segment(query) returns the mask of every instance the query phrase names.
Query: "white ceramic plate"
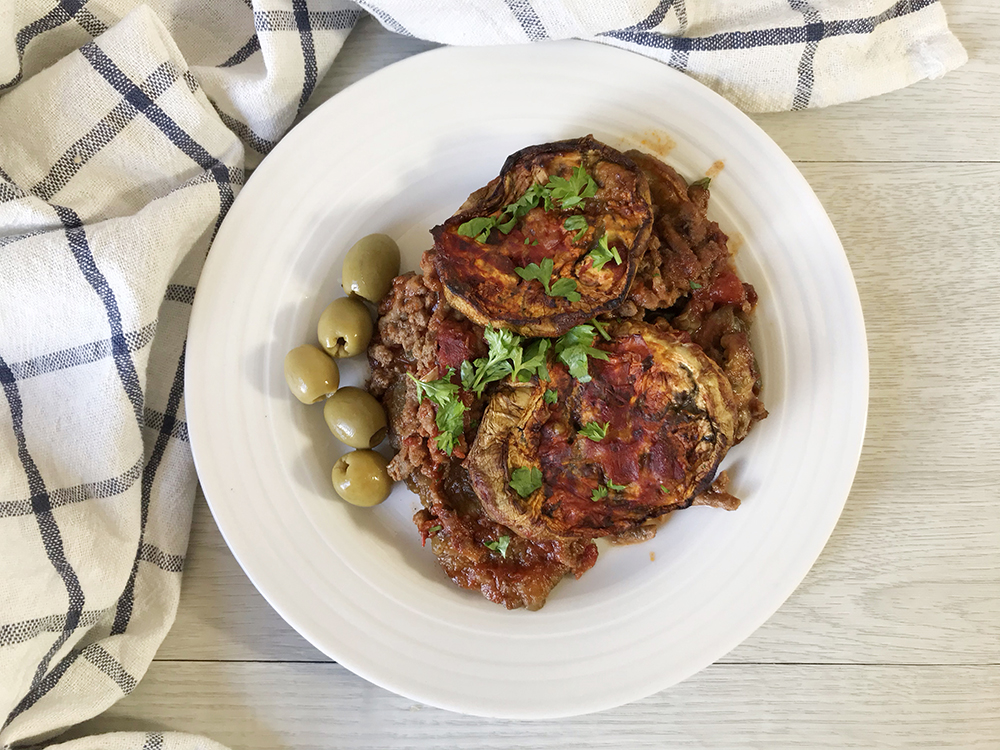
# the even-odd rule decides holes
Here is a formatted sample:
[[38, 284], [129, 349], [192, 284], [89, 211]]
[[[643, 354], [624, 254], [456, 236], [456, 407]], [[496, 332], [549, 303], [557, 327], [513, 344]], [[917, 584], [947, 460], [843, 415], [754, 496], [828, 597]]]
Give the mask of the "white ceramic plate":
[[[385, 688], [430, 705], [483, 716], [537, 718], [575, 715], [620, 705], [669, 687], [723, 656], [766, 620], [793, 591], [818, 556], [842, 511], [859, 459], [867, 410], [868, 364], [862, 313], [851, 273], [836, 233], [807, 183], [775, 144], [742, 113], [707, 88], [657, 62], [597, 44], [571, 42], [497, 48], [447, 48], [423, 54], [378, 72], [334, 97], [289, 133], [249, 180], [218, 233], [199, 286], [187, 343], [187, 412], [199, 477], [219, 527], [245, 572], [279, 613], [311, 643], [352, 671]], [[355, 509], [335, 498], [328, 474], [342, 447], [327, 433], [320, 406], [305, 407], [290, 397], [283, 382], [282, 359], [290, 348], [313, 340], [320, 311], [340, 292], [340, 266], [345, 251], [362, 235], [381, 231], [398, 239], [408, 271], [431, 242], [428, 231], [498, 172], [506, 156], [523, 146], [590, 133], [617, 148], [639, 147], [661, 155], [691, 180], [720, 160], [726, 167], [712, 183], [712, 215], [741, 246], [737, 265], [761, 296], [754, 335], [770, 416], [727, 458], [735, 492], [745, 503], [736, 513], [697, 507], [675, 514], [651, 543], [604, 550], [592, 571], [559, 584], [541, 612], [508, 611], [450, 583], [420, 540], [410, 519], [419, 502], [402, 485], [376, 510]], [[368, 368], [353, 360], [342, 368], [344, 383], [362, 383]]]

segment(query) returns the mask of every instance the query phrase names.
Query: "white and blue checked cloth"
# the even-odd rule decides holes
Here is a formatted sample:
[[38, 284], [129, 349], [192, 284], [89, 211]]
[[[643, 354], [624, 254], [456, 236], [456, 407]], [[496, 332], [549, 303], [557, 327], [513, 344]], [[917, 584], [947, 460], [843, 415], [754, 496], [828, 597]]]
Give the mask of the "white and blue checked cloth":
[[[66, 728], [101, 712], [137, 686], [173, 620], [178, 600], [196, 482], [187, 436], [182, 388], [186, 326], [199, 272], [216, 230], [242, 184], [245, 159], [266, 154], [288, 128], [365, 10], [391, 30], [449, 44], [493, 44], [576, 37], [624, 47], [688, 72], [750, 111], [801, 109], [860, 99], [941, 75], [966, 61], [964, 49], [949, 31], [939, 0], [435, 0], [148, 0], [3, 0], [0, 4], [0, 446], [0, 748], [46, 742]], [[74, 740], [65, 748], [217, 748], [213, 741], [182, 734], [128, 733]]]

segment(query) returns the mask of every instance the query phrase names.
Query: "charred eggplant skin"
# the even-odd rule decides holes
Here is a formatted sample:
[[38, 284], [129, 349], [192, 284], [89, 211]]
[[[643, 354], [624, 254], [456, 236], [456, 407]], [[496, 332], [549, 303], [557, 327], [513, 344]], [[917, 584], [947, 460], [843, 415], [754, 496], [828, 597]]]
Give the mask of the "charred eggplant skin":
[[[429, 254], [443, 285], [448, 303], [478, 324], [506, 328], [526, 336], [557, 336], [599, 314], [616, 309], [627, 296], [652, 232], [653, 212], [647, 178], [629, 157], [588, 136], [578, 139], [541, 144], [518, 151], [507, 158], [499, 176], [472, 194], [456, 214], [431, 231], [436, 244]], [[459, 233], [460, 227], [475, 218], [500, 216], [507, 206], [517, 201], [535, 184], [545, 184], [553, 177], [569, 178], [582, 166], [598, 185], [596, 196], [565, 210], [557, 204], [549, 209], [533, 208], [508, 234], [494, 229], [485, 241]], [[539, 282], [522, 279], [515, 271], [548, 258], [554, 262], [552, 280], [574, 279], [580, 300], [549, 295]], [[589, 254], [603, 241], [618, 252], [622, 262], [597, 263]], [[570, 216], [583, 216], [588, 225], [582, 233], [564, 226]]]
[[[575, 380], [558, 363], [549, 368], [549, 382], [506, 383], [491, 400], [465, 464], [473, 487], [487, 515], [529, 539], [592, 538], [626, 533], [668, 512], [691, 505], [696, 497], [710, 488], [724, 456], [732, 444], [736, 424], [733, 390], [719, 367], [679, 333], [650, 324], [627, 321], [613, 326], [613, 340], [603, 343], [610, 355], [608, 361], [592, 361], [593, 379], [585, 385]], [[522, 498], [511, 485], [512, 473], [519, 467], [539, 467], [543, 478], [542, 486]], [[581, 435], [581, 426], [601, 423], [606, 436], [596, 440]], [[555, 389], [559, 397], [547, 401], [544, 394]]]

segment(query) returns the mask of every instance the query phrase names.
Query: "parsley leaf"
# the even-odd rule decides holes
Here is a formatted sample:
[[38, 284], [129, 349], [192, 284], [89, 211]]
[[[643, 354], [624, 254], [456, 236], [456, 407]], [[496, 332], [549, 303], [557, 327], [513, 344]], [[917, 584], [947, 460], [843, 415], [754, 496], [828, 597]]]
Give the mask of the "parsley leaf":
[[428, 530], [428, 534], [432, 534], [442, 530], [442, 526], [440, 525], [435, 525]]
[[511, 364], [508, 360], [511, 356], [514, 349], [519, 349], [521, 337], [505, 329], [495, 329], [490, 326], [485, 329], [484, 336], [489, 346], [489, 352], [487, 357], [478, 358], [472, 363], [464, 362], [461, 369], [463, 386], [470, 391], [474, 391], [478, 397], [482, 396], [483, 391], [488, 384], [502, 379], [512, 372]]
[[439, 432], [436, 441], [437, 447], [450, 456], [464, 430], [463, 414], [466, 410], [465, 405], [456, 398], [438, 407], [435, 419]]
[[492, 551], [499, 552], [505, 559], [511, 537], [508, 535], [504, 535], [499, 537], [496, 541], [484, 542], [484, 546], [485, 546]]
[[540, 470], [536, 467], [519, 467], [512, 471], [509, 485], [523, 498], [527, 497], [537, 490], [542, 486], [542, 475]]
[[563, 224], [564, 228], [570, 231], [579, 230], [572, 240], [577, 243], [586, 232], [589, 226], [586, 217], [582, 215], [573, 215], [566, 218]]
[[574, 169], [572, 176], [568, 179], [556, 176], [551, 177], [547, 185], [552, 198], [559, 201], [561, 208], [568, 209], [581, 203], [586, 198], [594, 197], [597, 191], [597, 184], [581, 165]]
[[459, 235], [476, 238], [480, 242], [485, 242], [491, 231], [497, 224], [496, 219], [492, 217], [489, 216], [485, 217], [476, 217], [460, 225], [457, 231]]
[[697, 290], [702, 288], [702, 285], [694, 281], [690, 281], [689, 283], [692, 290]]
[[553, 261], [550, 257], [542, 260], [541, 264], [531, 263], [528, 266], [515, 268], [515, 272], [524, 280], [537, 280], [542, 283], [544, 289], [547, 295], [551, 296], [550, 285], [550, 281], [553, 268]]
[[609, 424], [609, 422], [606, 422], [602, 425], [595, 422], [591, 422], [579, 430], [579, 434], [584, 436], [597, 443], [606, 437]]
[[553, 404], [557, 402], [558, 396], [558, 391], [551, 389], [547, 389], [544, 395], [544, 399], [545, 403], [549, 404]]
[[588, 369], [588, 357], [593, 357], [604, 360], [608, 359], [608, 353], [593, 347], [596, 334], [593, 326], [584, 324], [573, 327], [565, 334], [557, 339], [554, 347], [554, 351], [558, 359], [566, 365], [571, 376], [583, 383], [589, 382], [591, 378]]
[[550, 339], [539, 339], [532, 344], [525, 348], [515, 347], [512, 353], [512, 379], [518, 382], [524, 382], [529, 380], [533, 374], [537, 374], [540, 379], [549, 380], [546, 362], [546, 354], [551, 344]]
[[609, 491], [621, 491], [625, 489], [625, 485], [617, 485], [608, 479], [605, 485], [599, 486], [592, 491], [591, 500], [595, 502], [609, 495]]
[[559, 296], [564, 297], [571, 302], [576, 302], [580, 301], [581, 297], [580, 293], [576, 291], [577, 284], [576, 280], [567, 278], [560, 278], [551, 285], [551, 289], [550, 296], [555, 297]]
[[560, 278], [551, 284], [551, 278], [554, 264], [552, 258], [544, 258], [540, 264], [532, 263], [525, 267], [515, 268], [515, 272], [524, 280], [538, 280], [542, 285], [546, 294], [551, 297], [564, 297], [571, 302], [578, 302], [581, 298], [576, 289], [577, 281], [567, 278]]
[[708, 176], [691, 183], [691, 186], [696, 186], [708, 189], [711, 183], [712, 179]]
[[596, 271], [600, 271], [607, 262], [614, 259], [617, 265], [620, 265], [622, 261], [617, 248], [608, 246], [608, 242], [607, 235], [603, 235], [600, 239], [597, 247], [587, 255], [593, 259], [592, 268]]
[[456, 396], [461, 387], [449, 381], [455, 370], [450, 367], [444, 378], [431, 381], [423, 381], [408, 373], [411, 380], [416, 384], [419, 404], [426, 395], [437, 407], [435, 421], [439, 433], [435, 440], [439, 449], [450, 456], [464, 430], [463, 415], [467, 408]]
[[411, 373], [407, 373], [411, 380], [416, 384], [418, 396], [418, 403], [426, 397], [439, 406], [454, 398], [459, 389], [458, 385], [451, 383], [450, 379], [454, 373], [453, 367], [449, 369], [444, 377], [433, 381], [424, 381], [417, 378]]

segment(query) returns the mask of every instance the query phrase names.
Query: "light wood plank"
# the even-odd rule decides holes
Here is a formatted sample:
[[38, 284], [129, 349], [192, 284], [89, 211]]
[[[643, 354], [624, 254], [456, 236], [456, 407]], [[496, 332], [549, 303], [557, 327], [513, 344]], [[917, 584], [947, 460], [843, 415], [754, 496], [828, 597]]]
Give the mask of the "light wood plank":
[[[871, 363], [871, 394], [868, 432], [856, 482], [840, 524], [812, 572], [787, 603], [764, 627], [726, 658], [727, 662], [1000, 663], [1000, 498], [995, 469], [1000, 463], [1000, 359], [995, 354], [1000, 306], [1000, 166], [968, 164], [808, 164], [802, 167], [838, 228], [854, 270], [866, 315]], [[177, 623], [158, 654], [160, 659], [231, 659], [314, 660], [323, 658], [272, 611], [240, 571], [203, 506], [198, 507]]]
[[283, 664], [155, 663], [133, 694], [101, 716], [73, 730], [72, 736], [120, 730], [176, 730], [203, 734], [235, 750], [335, 748], [339, 750], [460, 748], [576, 748], [580, 750], [633, 748], [820, 749], [825, 748], [916, 748], [984, 750], [1000, 747], [1000, 666], [967, 667], [801, 666], [716, 665], [663, 693], [621, 708], [594, 715], [555, 721], [523, 722], [468, 717], [426, 707], [377, 688], [334, 664]]
[[[908, 88], [863, 101], [794, 113], [773, 113], [751, 116], [794, 161], [1000, 161], [1000, 105], [1000, 6], [992, 0], [944, 0], [952, 29], [970, 53], [970, 63], [936, 81], [923, 81]], [[438, 45], [393, 34], [369, 17], [359, 23], [304, 110], [303, 116], [341, 89], [384, 66]]]

